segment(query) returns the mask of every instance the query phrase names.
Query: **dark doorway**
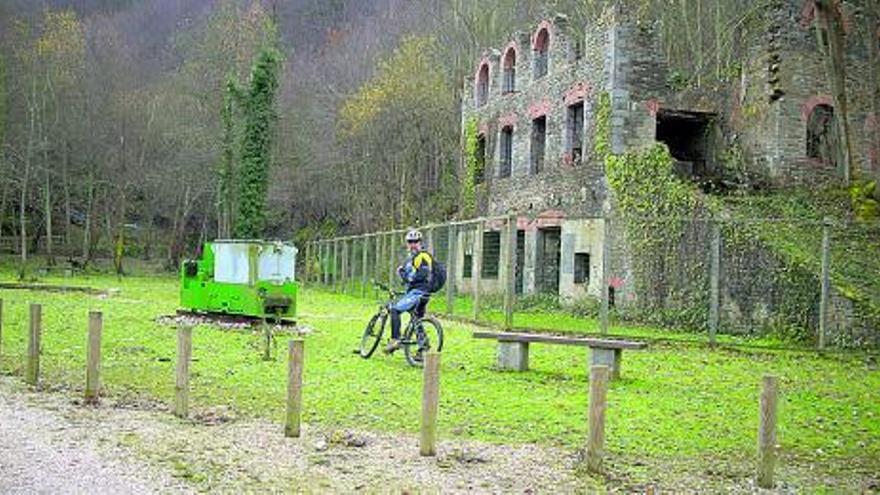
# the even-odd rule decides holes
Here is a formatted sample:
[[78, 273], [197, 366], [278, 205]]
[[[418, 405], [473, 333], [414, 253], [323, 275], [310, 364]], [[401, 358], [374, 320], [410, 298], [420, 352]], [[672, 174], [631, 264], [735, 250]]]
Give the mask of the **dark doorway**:
[[501, 245], [501, 233], [498, 231], [487, 231], [483, 233], [483, 244], [481, 273], [481, 277], [485, 279], [497, 279], [499, 276]]
[[561, 230], [558, 226], [538, 230], [537, 248], [536, 279], [536, 288], [539, 293], [558, 294], [559, 292], [561, 245]]
[[657, 115], [656, 140], [665, 143], [669, 148], [671, 155], [676, 161], [676, 169], [679, 174], [688, 179], [712, 179], [714, 174], [714, 168], [709, 159], [713, 124], [715, 118], [714, 114], [672, 110], [660, 110]]
[[516, 249], [516, 259], [515, 282], [515, 293], [520, 296], [524, 291], [524, 277], [525, 255], [525, 230], [517, 230]]

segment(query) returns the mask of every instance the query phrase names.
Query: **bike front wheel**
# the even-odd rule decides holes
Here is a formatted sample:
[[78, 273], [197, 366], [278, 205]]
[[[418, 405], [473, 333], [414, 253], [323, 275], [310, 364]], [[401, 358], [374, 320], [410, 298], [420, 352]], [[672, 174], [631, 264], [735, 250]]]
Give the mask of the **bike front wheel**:
[[380, 342], [384, 331], [387, 320], [387, 313], [380, 311], [373, 316], [368, 323], [364, 331], [360, 344], [359, 352], [361, 357], [365, 359], [369, 358], [374, 353]]
[[439, 322], [433, 318], [426, 317], [421, 319], [414, 324], [409, 326], [404, 337], [404, 351], [407, 362], [412, 366], [422, 367], [424, 364], [424, 356], [431, 351], [438, 352], [442, 351], [443, 345], [443, 329]]

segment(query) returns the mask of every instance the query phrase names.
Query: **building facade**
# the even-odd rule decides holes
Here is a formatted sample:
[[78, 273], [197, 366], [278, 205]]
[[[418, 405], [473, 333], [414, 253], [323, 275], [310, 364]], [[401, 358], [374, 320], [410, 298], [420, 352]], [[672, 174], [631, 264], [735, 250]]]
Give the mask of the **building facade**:
[[[477, 170], [474, 176], [478, 214], [490, 217], [515, 215], [517, 219], [517, 293], [555, 293], [568, 299], [602, 294], [603, 248], [606, 231], [605, 215], [614, 208], [601, 159], [595, 151], [597, 115], [602, 97], [610, 101], [609, 134], [611, 152], [617, 154], [645, 148], [658, 141], [666, 143], [677, 162], [678, 173], [708, 187], [721, 187], [746, 175], [755, 188], [823, 184], [840, 179], [841, 171], [827, 150], [836, 136], [835, 112], [816, 38], [822, 31], [814, 28], [809, 2], [779, 0], [766, 9], [766, 33], [751, 50], [738, 79], [713, 90], [675, 90], [668, 85], [668, 72], [656, 35], [649, 29], [629, 22], [623, 13], [612, 10], [588, 27], [571, 26], [563, 14], [540, 21], [531, 31], [514, 33], [496, 49], [487, 49], [475, 67], [473, 78], [465, 83], [462, 106], [462, 129], [476, 129], [476, 138]], [[852, 85], [850, 112], [852, 133], [854, 162], [862, 176], [878, 177], [877, 120], [868, 110], [869, 87]], [[485, 269], [499, 266], [501, 223], [482, 233], [482, 291], [497, 288], [498, 270]], [[469, 290], [475, 231], [459, 233], [456, 264], [458, 288]], [[868, 80], [864, 53], [853, 48], [853, 78]], [[739, 159], [735, 171], [720, 157], [735, 148]], [[617, 269], [624, 278], [625, 261]]]

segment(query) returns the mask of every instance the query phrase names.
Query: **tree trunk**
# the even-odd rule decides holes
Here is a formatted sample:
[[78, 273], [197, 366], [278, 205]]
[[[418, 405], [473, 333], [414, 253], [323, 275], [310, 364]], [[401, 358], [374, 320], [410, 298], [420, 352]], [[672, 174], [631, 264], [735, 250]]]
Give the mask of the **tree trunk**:
[[[849, 120], [846, 82], [845, 44], [843, 26], [839, 10], [833, 5], [833, 0], [815, 0], [815, 5], [819, 47], [821, 52], [825, 54], [826, 74], [832, 94], [837, 125], [840, 138], [837, 153], [845, 185], [850, 185], [852, 170], [852, 152], [849, 128]], [[821, 30], [824, 30], [828, 45], [824, 46]]]
[[36, 127], [36, 79], [32, 80], [31, 97], [28, 102], [29, 128], [24, 170], [20, 191], [19, 216], [20, 248], [20, 262], [18, 276], [20, 280], [24, 280], [26, 275], [27, 253], [27, 239], [26, 208], [28, 196], [29, 177], [33, 158]]
[[44, 161], [47, 167], [45, 171], [44, 197], [46, 245], [47, 263], [50, 266], [54, 266], [55, 262], [53, 249], [52, 228], [52, 205], [51, 196], [50, 173], [48, 166], [48, 156], [47, 152], [44, 156]]
[[113, 236], [114, 242], [113, 256], [115, 273], [120, 277], [124, 275], [124, 269], [123, 262], [125, 251], [125, 237], [124, 233], [125, 227], [125, 221], [127, 210], [127, 198], [124, 191], [120, 194], [118, 218], [116, 224], [115, 235]]
[[84, 267], [88, 264], [91, 258], [92, 218], [92, 214], [94, 207], [94, 173], [90, 171], [87, 187], [87, 203], [83, 236], [82, 251], [82, 262]]
[[70, 143], [65, 141], [63, 150], [62, 173], [65, 215], [64, 224], [64, 243], [69, 255], [71, 244], [70, 234], [71, 228], [71, 201], [70, 186], [69, 169]]
[[[9, 182], [8, 177], [4, 177], [2, 181], [2, 190], [0, 190], [0, 238], [2, 240], [6, 217], [6, 212], [7, 202], [9, 187]], [[3, 165], [2, 161], [2, 157], [0, 157], [0, 166]], [[5, 166], [3, 171], [5, 174]]]

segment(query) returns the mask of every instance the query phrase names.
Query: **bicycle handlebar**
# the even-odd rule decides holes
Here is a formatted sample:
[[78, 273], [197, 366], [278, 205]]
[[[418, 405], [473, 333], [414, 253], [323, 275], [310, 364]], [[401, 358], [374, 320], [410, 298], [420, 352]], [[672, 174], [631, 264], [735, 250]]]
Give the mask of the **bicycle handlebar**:
[[373, 281], [374, 286], [380, 290], [389, 294], [391, 298], [393, 298], [402, 294], [402, 292], [396, 291], [384, 284], [378, 281], [374, 280]]

